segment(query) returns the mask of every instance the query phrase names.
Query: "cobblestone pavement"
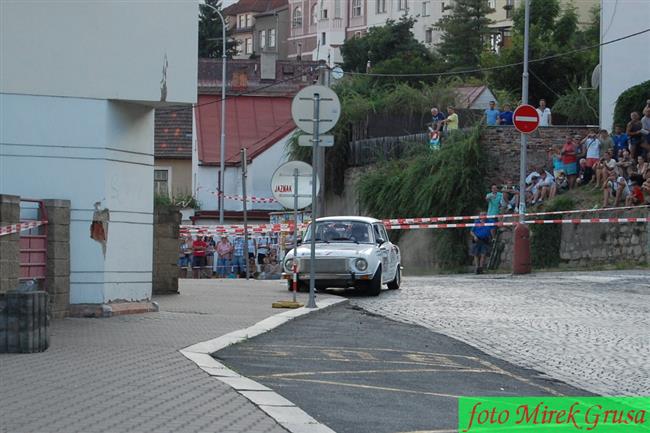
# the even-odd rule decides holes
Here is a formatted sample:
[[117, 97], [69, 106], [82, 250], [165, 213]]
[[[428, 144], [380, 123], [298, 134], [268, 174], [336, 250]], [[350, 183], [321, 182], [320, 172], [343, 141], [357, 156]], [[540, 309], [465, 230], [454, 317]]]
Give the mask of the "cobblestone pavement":
[[208, 375], [177, 351], [181, 348], [249, 326], [280, 311], [271, 308], [271, 302], [287, 298], [286, 283], [278, 281], [182, 280], [181, 294], [154, 298], [160, 305], [160, 312], [103, 319], [68, 319], [53, 321], [50, 330], [50, 349], [40, 354], [0, 354], [0, 431], [4, 433], [147, 432], [204, 432], [287, 433], [276, 422], [231, 388]]
[[650, 271], [608, 271], [585, 273], [541, 273], [530, 276], [445, 276], [404, 278], [402, 289], [398, 291], [385, 291], [377, 298], [351, 298], [352, 303], [370, 312], [403, 322], [418, 324], [463, 341], [492, 355], [521, 366], [538, 370], [550, 376], [595, 393], [606, 395], [650, 395]]

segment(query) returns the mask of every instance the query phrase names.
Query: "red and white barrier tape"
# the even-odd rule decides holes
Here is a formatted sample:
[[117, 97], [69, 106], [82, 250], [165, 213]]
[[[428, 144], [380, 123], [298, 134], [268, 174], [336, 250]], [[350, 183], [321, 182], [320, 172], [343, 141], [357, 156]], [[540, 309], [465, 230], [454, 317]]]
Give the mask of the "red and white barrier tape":
[[[465, 228], [486, 226], [495, 227], [515, 226], [519, 222], [511, 221], [494, 221], [496, 222], [476, 223], [454, 223], [432, 224], [405, 224], [387, 225], [386, 228], [393, 230], [418, 229], [435, 229], [458, 228]], [[597, 218], [575, 219], [560, 219], [538, 220], [527, 220], [523, 223], [530, 224], [577, 224], [600, 223], [645, 223], [650, 222], [650, 218], [640, 217], [641, 218], [631, 217], [629, 218]]]
[[[208, 226], [184, 225], [180, 227], [180, 234], [199, 234], [203, 235], [216, 234], [244, 234], [244, 225], [214, 225]], [[268, 233], [293, 232], [294, 228], [294, 224], [257, 224], [255, 225], [249, 225], [248, 228], [249, 232], [254, 233]], [[301, 229], [306, 227], [306, 225], [300, 225], [299, 228]]]
[[[434, 223], [448, 221], [456, 221], [475, 220], [480, 218], [479, 214], [470, 216], [455, 216], [435, 217], [413, 218], [406, 218], [390, 219], [382, 220], [387, 227], [391, 225], [407, 225], [427, 223]], [[590, 213], [623, 210], [630, 210], [630, 207], [618, 207], [614, 208], [606, 208], [582, 210], [556, 211], [546, 212], [525, 213], [526, 217], [549, 215], [558, 215], [582, 213]], [[518, 218], [520, 214], [514, 213], [510, 214], [490, 215], [489, 218]], [[647, 208], [650, 206], [635, 206], [634, 209]]]
[[[256, 203], [275, 203], [278, 201], [274, 198], [269, 198], [253, 196], [246, 196], [246, 201]], [[240, 201], [244, 201], [244, 197], [236, 195], [229, 195], [223, 194], [224, 199], [229, 200]], [[213, 194], [218, 195], [216, 192]]]
[[0, 227], [0, 236], [16, 233], [34, 228], [47, 224], [47, 221], [31, 221], [29, 222], [23, 222], [16, 224]]

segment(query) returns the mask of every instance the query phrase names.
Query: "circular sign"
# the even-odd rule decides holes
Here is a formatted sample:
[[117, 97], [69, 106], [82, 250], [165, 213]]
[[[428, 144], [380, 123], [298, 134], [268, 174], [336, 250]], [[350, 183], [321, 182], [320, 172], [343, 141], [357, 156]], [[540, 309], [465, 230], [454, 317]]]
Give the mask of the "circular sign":
[[519, 132], [527, 134], [531, 133], [537, 129], [539, 125], [540, 121], [539, 113], [537, 111], [533, 106], [526, 104], [517, 107], [513, 114], [513, 122], [514, 126]]
[[[312, 181], [313, 171], [310, 165], [301, 161], [289, 161], [277, 168], [272, 177], [271, 182], [271, 187], [273, 195], [280, 204], [286, 208], [293, 209], [295, 204], [295, 186], [296, 174], [298, 178], [298, 185], [297, 193], [298, 195], [297, 208], [302, 209], [308, 206], [312, 203]], [[319, 184], [318, 177], [316, 177], [316, 189], [318, 194], [319, 188]]]
[[344, 75], [344, 72], [342, 68], [338, 66], [335, 66], [331, 71], [331, 77], [337, 80], [341, 79]]
[[339, 119], [341, 112], [341, 107], [339, 99], [335, 92], [331, 89], [327, 87], [319, 85], [313, 85], [305, 88], [298, 92], [293, 99], [291, 110], [293, 119], [298, 128], [309, 134], [313, 135], [315, 131], [314, 112], [315, 105], [314, 102], [316, 96], [320, 97], [319, 112], [319, 121], [318, 134], [324, 134], [333, 128]]

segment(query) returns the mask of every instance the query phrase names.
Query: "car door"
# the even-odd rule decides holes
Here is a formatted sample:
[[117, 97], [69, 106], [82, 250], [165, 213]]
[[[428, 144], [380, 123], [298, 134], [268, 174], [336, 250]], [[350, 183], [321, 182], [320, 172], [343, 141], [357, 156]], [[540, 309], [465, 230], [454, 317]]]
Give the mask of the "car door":
[[374, 224], [374, 228], [376, 239], [382, 238], [385, 241], [380, 245], [378, 244], [379, 255], [382, 267], [382, 283], [384, 283], [392, 280], [394, 277], [390, 275], [392, 271], [391, 272], [390, 265], [390, 243], [387, 239], [387, 236], [383, 224]]
[[390, 241], [387, 233], [383, 224], [381, 224], [381, 230], [383, 234], [383, 238], [387, 241], [385, 243], [388, 253], [388, 267], [385, 272], [387, 282], [391, 281], [395, 278], [395, 274], [397, 267], [398, 263], [397, 254], [398, 250], [396, 246]]

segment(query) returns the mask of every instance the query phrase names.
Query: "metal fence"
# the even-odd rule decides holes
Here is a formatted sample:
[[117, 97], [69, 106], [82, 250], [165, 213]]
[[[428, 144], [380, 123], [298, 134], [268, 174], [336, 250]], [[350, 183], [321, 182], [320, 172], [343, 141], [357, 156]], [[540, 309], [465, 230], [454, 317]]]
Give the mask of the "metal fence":
[[382, 161], [401, 158], [410, 150], [419, 145], [424, 146], [428, 141], [428, 133], [415, 134], [396, 137], [392, 136], [384, 137], [379, 137], [352, 141], [349, 143], [348, 156], [348, 166], [353, 167], [363, 166]]

